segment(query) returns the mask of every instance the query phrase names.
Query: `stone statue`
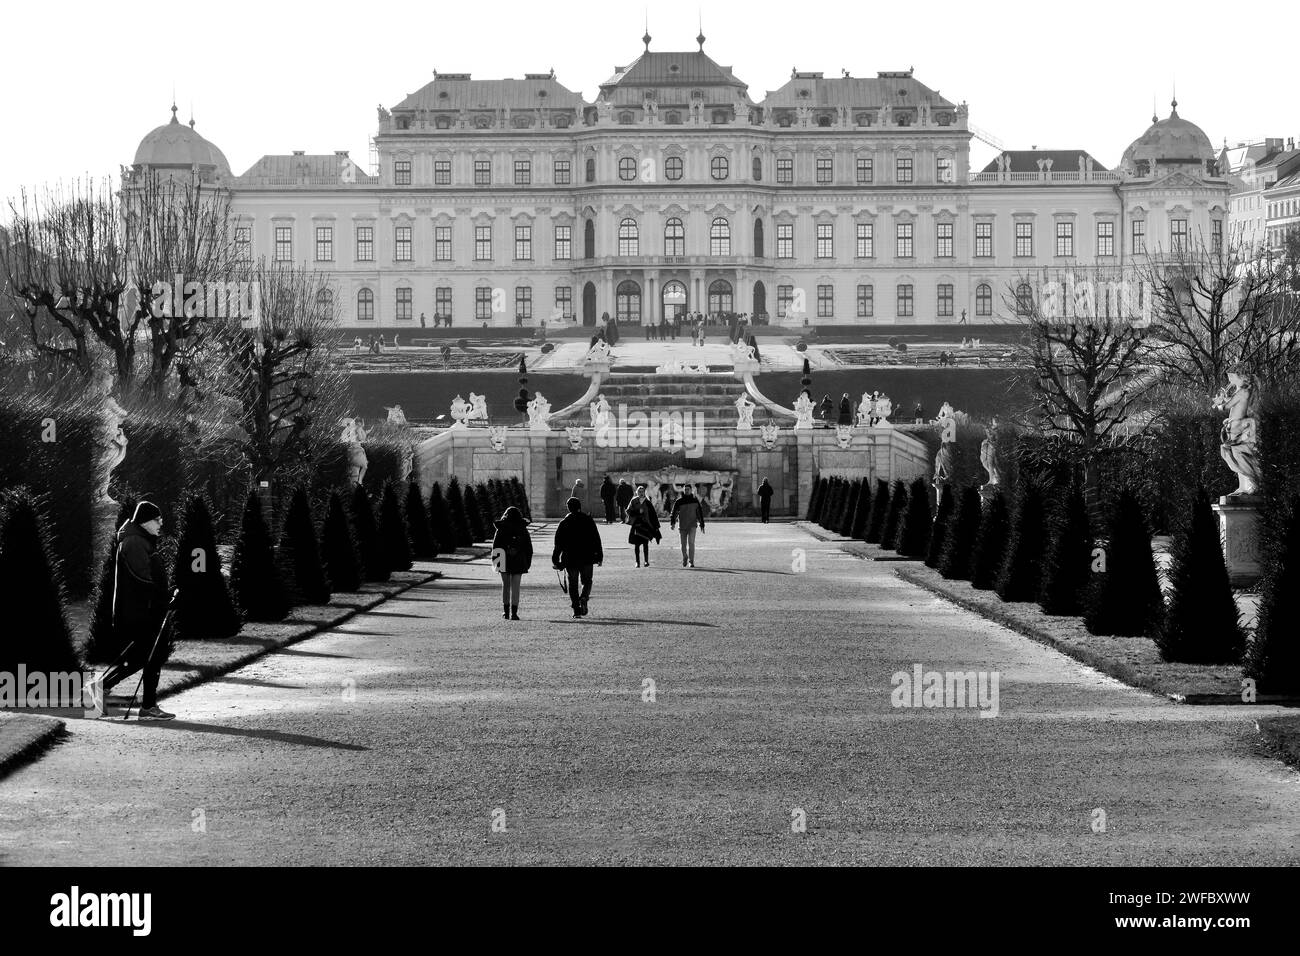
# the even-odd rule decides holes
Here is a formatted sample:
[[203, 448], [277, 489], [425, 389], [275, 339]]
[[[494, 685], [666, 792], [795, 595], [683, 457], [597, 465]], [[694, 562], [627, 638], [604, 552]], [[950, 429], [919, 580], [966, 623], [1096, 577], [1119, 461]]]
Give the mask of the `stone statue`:
[[993, 418], [990, 424], [986, 429], [986, 436], [983, 440], [980, 447], [980, 463], [989, 476], [986, 486], [996, 486], [1000, 484], [1000, 466], [996, 444], [997, 419]]
[[367, 436], [360, 418], [343, 418], [341, 422], [342, 430], [339, 441], [347, 446], [349, 483], [354, 486], [362, 483], [368, 466], [368, 460], [362, 444]]
[[611, 354], [611, 347], [605, 339], [599, 338], [591, 347], [586, 356], [585, 361], [608, 361]]
[[506, 446], [507, 430], [507, 426], [501, 425], [488, 427], [490, 443], [493, 450], [499, 452], [504, 451]]
[[802, 391], [796, 400], [793, 407], [796, 414], [796, 422], [794, 426], [795, 430], [811, 429], [813, 425], [814, 404], [806, 391]]
[[581, 426], [574, 425], [570, 425], [565, 428], [566, 437], [571, 450], [576, 451], [580, 449], [582, 441], [583, 435]]
[[591, 419], [591, 428], [601, 430], [608, 428], [610, 424], [611, 412], [610, 404], [603, 394], [598, 394], [597, 399], [589, 404], [589, 408]]
[[471, 411], [471, 406], [458, 394], [451, 404], [451, 408], [450, 413], [456, 425], [463, 426], [466, 420], [470, 417]]
[[471, 391], [469, 398], [471, 409], [468, 420], [480, 420], [487, 421], [489, 417], [486, 405], [486, 397], [483, 395], [479, 395]]
[[888, 419], [892, 415], [893, 409], [892, 402], [887, 396], [882, 393], [876, 401], [875, 406], [875, 415], [878, 427], [893, 427]]
[[952, 480], [954, 465], [954, 442], [942, 442], [936, 455], [933, 477], [933, 481], [936, 486]]
[[1219, 391], [1212, 406], [1227, 413], [1222, 426], [1220, 451], [1221, 457], [1238, 477], [1238, 487], [1229, 497], [1257, 495], [1260, 476], [1257, 440], [1257, 401], [1254, 383], [1246, 372], [1230, 371], [1228, 375], [1229, 384]]
[[549, 431], [548, 419], [551, 411], [551, 405], [544, 397], [539, 390], [527, 404], [530, 429], [534, 431]]
[[876, 393], [868, 392], [864, 392], [858, 407], [857, 412], [858, 424], [863, 427], [870, 427], [873, 423], [875, 415], [875, 409]]
[[101, 368], [95, 372], [92, 387], [92, 395], [99, 400], [101, 428], [98, 439], [99, 456], [98, 465], [99, 484], [96, 499], [102, 503], [115, 503], [108, 493], [112, 471], [121, 464], [126, 455], [128, 440], [121, 426], [129, 414], [112, 398], [112, 375], [107, 369]]
[[400, 404], [391, 407], [385, 406], [387, 413], [387, 423], [399, 428], [410, 428], [409, 423], [405, 416]]
[[749, 430], [753, 428], [753, 416], [756, 406], [744, 393], [739, 395], [734, 403], [738, 415], [737, 430]]
[[773, 421], [769, 421], [760, 427], [761, 440], [764, 448], [770, 450], [776, 446], [779, 436], [779, 425]]
[[731, 349], [731, 356], [734, 362], [756, 362], [755, 347], [743, 342], [737, 342], [732, 344]]
[[837, 444], [840, 449], [849, 449], [852, 439], [852, 426], [837, 424], [835, 428]]

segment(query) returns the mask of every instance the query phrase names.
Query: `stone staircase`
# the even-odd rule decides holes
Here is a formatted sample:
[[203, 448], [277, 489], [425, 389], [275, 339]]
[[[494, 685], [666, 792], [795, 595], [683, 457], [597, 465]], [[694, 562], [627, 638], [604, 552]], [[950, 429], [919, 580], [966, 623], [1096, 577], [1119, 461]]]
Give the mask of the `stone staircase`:
[[[617, 417], [621, 406], [626, 406], [628, 413], [639, 411], [646, 414], [663, 413], [674, 411], [699, 413], [705, 426], [734, 426], [736, 419], [735, 401], [746, 392], [744, 383], [730, 374], [667, 375], [634, 373], [611, 373], [600, 389]], [[590, 424], [590, 417], [586, 407], [576, 411], [557, 424]]]

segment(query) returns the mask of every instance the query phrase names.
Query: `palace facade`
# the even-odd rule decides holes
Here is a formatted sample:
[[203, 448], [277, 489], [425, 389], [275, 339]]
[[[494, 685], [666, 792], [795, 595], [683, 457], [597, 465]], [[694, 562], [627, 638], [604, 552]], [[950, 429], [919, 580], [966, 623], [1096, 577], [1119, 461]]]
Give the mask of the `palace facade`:
[[781, 87], [753, 100], [745, 83], [703, 51], [652, 51], [648, 34], [642, 54], [602, 82], [592, 103], [547, 72], [494, 81], [444, 72], [391, 108], [379, 108], [373, 176], [345, 153], [266, 155], [240, 176], [233, 175], [222, 151], [175, 118], [146, 135], [123, 177], [127, 185], [153, 170], [188, 171], [232, 190], [238, 240], [251, 255], [308, 264], [331, 273], [341, 325], [432, 327], [437, 314], [459, 325], [595, 324], [605, 311], [633, 325], [683, 311], [746, 312], [780, 324], [939, 324], [992, 322], [1014, 310], [1013, 289], [1028, 274], [1067, 269], [1118, 273], [1183, 243], [1222, 243], [1230, 190], [1208, 136], [1173, 110], [1137, 137], [1113, 171], [1082, 150], [1005, 151], [983, 170], [971, 170], [969, 109], [921, 83], [910, 70], [862, 77], [795, 71]]

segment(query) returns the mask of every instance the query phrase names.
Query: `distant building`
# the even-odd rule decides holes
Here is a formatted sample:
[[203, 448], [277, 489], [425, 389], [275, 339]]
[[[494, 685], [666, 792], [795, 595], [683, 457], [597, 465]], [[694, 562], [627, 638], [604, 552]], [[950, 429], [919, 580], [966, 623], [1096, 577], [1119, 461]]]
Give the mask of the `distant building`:
[[1220, 166], [1229, 177], [1231, 188], [1228, 223], [1230, 241], [1234, 246], [1250, 253], [1261, 251], [1269, 244], [1269, 194], [1274, 185], [1300, 170], [1300, 150], [1296, 150], [1294, 139], [1270, 138], [1254, 143], [1239, 143], [1234, 147], [1224, 147], [1220, 154]]

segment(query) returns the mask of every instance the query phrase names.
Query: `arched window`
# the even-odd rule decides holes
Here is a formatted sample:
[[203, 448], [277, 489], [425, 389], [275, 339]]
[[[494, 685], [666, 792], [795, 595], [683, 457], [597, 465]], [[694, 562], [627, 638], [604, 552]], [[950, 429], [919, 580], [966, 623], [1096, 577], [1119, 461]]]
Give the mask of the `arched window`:
[[641, 289], [638, 283], [632, 280], [625, 280], [618, 285], [616, 292], [616, 319], [619, 324], [640, 324], [641, 318]]
[[717, 217], [712, 222], [710, 230], [710, 254], [714, 256], [731, 256], [730, 227], [728, 220], [723, 217]]
[[760, 156], [754, 156], [752, 160], [752, 179], [756, 182], [762, 181], [762, 162]]
[[584, 259], [591, 259], [595, 257], [595, 243], [594, 220], [587, 219], [584, 225]]
[[753, 235], [753, 255], [757, 258], [764, 258], [764, 231], [762, 219], [756, 219], [754, 222]]
[[710, 162], [710, 167], [711, 175], [714, 180], [726, 180], [729, 175], [729, 159], [725, 156], [719, 155], [713, 157]]
[[731, 284], [727, 280], [719, 279], [711, 283], [708, 290], [708, 311], [712, 314], [729, 313], [733, 311], [733, 292]]
[[674, 217], [666, 220], [664, 236], [664, 256], [685, 256], [684, 239], [684, 227], [683, 222], [680, 218]]
[[631, 218], [625, 218], [620, 223], [618, 230], [618, 256], [639, 256], [639, 232], [637, 222]]
[[445, 115], [441, 115], [435, 118], [435, 127], [438, 129], [450, 129], [452, 125], [452, 121], [451, 117]]
[[1016, 307], [1017, 315], [1023, 317], [1031, 315], [1034, 307], [1033, 295], [1033, 291], [1030, 285], [1026, 283], [1020, 283], [1016, 289]]
[[620, 180], [627, 181], [631, 181], [636, 178], [637, 166], [636, 158], [630, 156], [626, 156], [619, 159], [618, 169]]
[[323, 288], [318, 291], [316, 299], [316, 306], [317, 312], [320, 318], [325, 321], [333, 321], [334, 317], [334, 295], [331, 289]]
[[665, 160], [665, 175], [667, 180], [674, 181], [682, 180], [683, 175], [683, 159], [679, 156], [668, 156]]
[[976, 295], [976, 315], [986, 317], [992, 315], [992, 288], [987, 284], [983, 283], [977, 286]]
[[587, 183], [594, 183], [596, 180], [596, 163], [594, 158], [587, 158], [585, 165], [585, 178]]
[[373, 291], [367, 288], [362, 288], [357, 295], [357, 319], [361, 321], [369, 321], [374, 320], [375, 316], [374, 309], [374, 295]]

